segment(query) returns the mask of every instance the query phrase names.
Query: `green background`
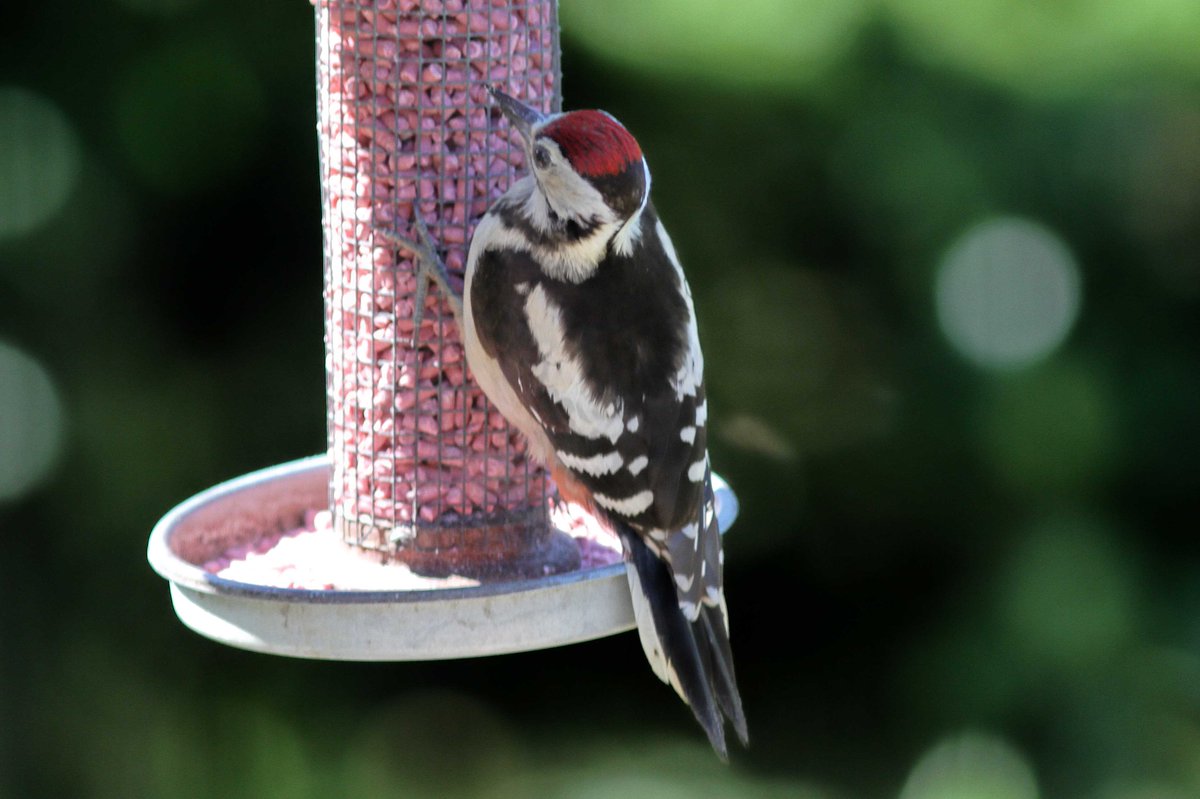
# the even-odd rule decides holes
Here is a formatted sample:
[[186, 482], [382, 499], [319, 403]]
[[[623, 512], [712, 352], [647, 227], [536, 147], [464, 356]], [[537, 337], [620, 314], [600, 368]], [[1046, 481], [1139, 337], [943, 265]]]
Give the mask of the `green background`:
[[1200, 5], [1191, 0], [1024, 2], [1017, 0], [563, 1], [566, 106], [602, 106], [624, 121], [649, 155], [656, 202], [691, 277], [707, 359], [714, 463], [738, 491], [744, 511], [727, 542], [732, 633], [754, 742], [721, 767], [683, 706], [649, 672], [634, 634], [547, 652], [440, 664], [345, 664], [296, 661], [226, 649], [183, 629], [143, 555], [149, 528], [175, 503], [226, 478], [318, 451], [325, 445], [319, 205], [311, 5], [300, 0], [81, 0], [71, 3], [3, 3], [0, 13], [0, 794], [5, 797], [631, 796], [1173, 799], [1200, 795], [1200, 414]]

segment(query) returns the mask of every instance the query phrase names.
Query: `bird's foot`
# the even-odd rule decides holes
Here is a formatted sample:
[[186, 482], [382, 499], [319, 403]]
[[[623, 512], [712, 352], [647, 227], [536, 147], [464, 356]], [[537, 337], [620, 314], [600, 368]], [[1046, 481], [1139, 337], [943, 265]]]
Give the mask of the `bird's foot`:
[[444, 261], [438, 253], [435, 243], [427, 227], [419, 215], [414, 215], [414, 224], [419, 240], [414, 241], [388, 229], [376, 228], [376, 232], [383, 238], [413, 254], [417, 283], [414, 304], [413, 334], [412, 345], [416, 347], [425, 309], [425, 302], [430, 280], [438, 286], [449, 303], [457, 323], [462, 317], [462, 297], [452, 286], [450, 273]]

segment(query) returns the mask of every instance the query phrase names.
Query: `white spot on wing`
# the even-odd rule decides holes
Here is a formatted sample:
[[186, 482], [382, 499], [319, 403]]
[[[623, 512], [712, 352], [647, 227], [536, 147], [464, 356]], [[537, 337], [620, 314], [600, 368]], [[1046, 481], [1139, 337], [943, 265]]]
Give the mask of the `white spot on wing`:
[[702, 427], [706, 424], [707, 418], [707, 399], [696, 407], [695, 412], [695, 425], [698, 427]]
[[688, 469], [687, 475], [690, 481], [699, 483], [704, 480], [707, 464], [706, 459], [702, 459], [691, 464]]
[[689, 444], [694, 443], [696, 435], [696, 428], [692, 426], [687, 426], [680, 429], [680, 436], [681, 440]]
[[675, 581], [679, 589], [685, 592], [690, 590], [694, 580], [694, 576], [688, 575], [688, 576], [676, 574], [675, 577]]
[[629, 497], [621, 498], [613, 498], [598, 493], [593, 495], [593, 499], [597, 504], [606, 509], [627, 517], [634, 517], [646, 510], [653, 502], [653, 492], [649, 490], [644, 490]]
[[615, 451], [587, 457], [582, 457], [560, 451], [556, 454], [560, 462], [565, 466], [575, 471], [597, 476], [614, 473], [620, 469], [624, 463], [623, 459], [619, 453]]
[[639, 474], [648, 464], [648, 458], [644, 455], [643, 455], [636, 458], [628, 464], [628, 469], [631, 474], [635, 476]]
[[626, 426], [628, 431], [632, 433], [636, 433], [640, 426], [640, 417], [635, 415], [629, 419]]

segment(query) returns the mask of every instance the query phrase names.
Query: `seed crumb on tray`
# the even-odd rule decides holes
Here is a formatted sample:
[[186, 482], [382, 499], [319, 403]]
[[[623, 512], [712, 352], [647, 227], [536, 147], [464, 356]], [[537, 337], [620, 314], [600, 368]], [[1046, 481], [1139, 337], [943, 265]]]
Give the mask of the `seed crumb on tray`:
[[[430, 577], [417, 574], [400, 561], [384, 562], [378, 553], [356, 549], [347, 545], [333, 529], [329, 510], [309, 510], [302, 525], [294, 529], [265, 534], [252, 542], [233, 547], [203, 565], [204, 570], [224, 579], [260, 586], [294, 589], [376, 591], [426, 590], [479, 585], [478, 580], [460, 576]], [[611, 530], [577, 505], [553, 501], [550, 506], [550, 523], [573, 538], [580, 551], [582, 571], [597, 568], [621, 561], [622, 555], [619, 539]]]

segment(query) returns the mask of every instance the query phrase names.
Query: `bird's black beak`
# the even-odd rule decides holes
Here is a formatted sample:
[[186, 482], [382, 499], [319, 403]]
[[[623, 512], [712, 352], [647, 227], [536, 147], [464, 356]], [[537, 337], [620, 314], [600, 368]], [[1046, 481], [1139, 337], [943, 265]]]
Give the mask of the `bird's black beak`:
[[513, 127], [517, 129], [527, 144], [531, 143], [534, 127], [548, 119], [546, 115], [494, 87], [489, 84], [488, 89], [500, 109]]

